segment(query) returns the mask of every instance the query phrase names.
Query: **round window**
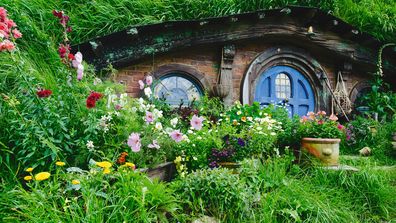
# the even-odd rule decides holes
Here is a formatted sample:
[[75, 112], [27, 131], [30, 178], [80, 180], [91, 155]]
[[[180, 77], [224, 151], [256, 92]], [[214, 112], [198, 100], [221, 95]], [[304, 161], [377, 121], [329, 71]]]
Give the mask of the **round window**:
[[154, 91], [154, 95], [159, 98], [165, 100], [169, 104], [173, 106], [177, 106], [181, 104], [187, 105], [191, 102], [200, 98], [202, 94], [202, 90], [200, 86], [196, 82], [190, 78], [180, 74], [176, 74], [172, 73], [174, 74], [169, 74], [164, 76], [160, 78], [159, 82], [155, 86]]

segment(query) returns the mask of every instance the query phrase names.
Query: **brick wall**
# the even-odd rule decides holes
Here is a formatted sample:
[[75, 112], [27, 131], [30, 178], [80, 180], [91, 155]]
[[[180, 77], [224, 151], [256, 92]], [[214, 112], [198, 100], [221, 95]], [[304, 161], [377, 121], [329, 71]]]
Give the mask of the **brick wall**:
[[[165, 55], [159, 55], [131, 65], [120, 70], [116, 78], [119, 81], [123, 81], [126, 85], [126, 92], [133, 97], [138, 97], [141, 93], [137, 82], [145, 77], [144, 76], [154, 71], [160, 66], [168, 64], [181, 64], [193, 67], [202, 74], [203, 74], [208, 81], [211, 89], [204, 89], [211, 91], [216, 83], [219, 71], [221, 56], [221, 46], [209, 46], [205, 47], [200, 47], [185, 49], [175, 52], [168, 53]], [[240, 100], [241, 94], [241, 88], [243, 77], [252, 61], [262, 52], [272, 46], [272, 44], [263, 44], [262, 41], [252, 41], [245, 43], [236, 43], [236, 53], [234, 59], [232, 73], [233, 71], [233, 90], [234, 100]], [[336, 55], [331, 56], [322, 54], [320, 51], [309, 52], [321, 65], [326, 72], [333, 88], [335, 87], [337, 75], [336, 75], [339, 68], [339, 59]], [[346, 76], [346, 82], [349, 93], [355, 85], [369, 77], [366, 73], [353, 70], [350, 75]]]

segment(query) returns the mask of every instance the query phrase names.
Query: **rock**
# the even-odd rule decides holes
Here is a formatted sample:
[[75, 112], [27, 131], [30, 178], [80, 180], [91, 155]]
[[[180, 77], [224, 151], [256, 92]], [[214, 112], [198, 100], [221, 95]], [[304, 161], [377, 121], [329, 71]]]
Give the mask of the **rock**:
[[366, 147], [362, 148], [360, 151], [359, 149], [359, 154], [362, 156], [370, 156], [371, 154], [371, 149], [369, 147]]
[[218, 223], [219, 221], [215, 218], [207, 216], [203, 216], [198, 219], [194, 219], [196, 220], [192, 221], [192, 223]]

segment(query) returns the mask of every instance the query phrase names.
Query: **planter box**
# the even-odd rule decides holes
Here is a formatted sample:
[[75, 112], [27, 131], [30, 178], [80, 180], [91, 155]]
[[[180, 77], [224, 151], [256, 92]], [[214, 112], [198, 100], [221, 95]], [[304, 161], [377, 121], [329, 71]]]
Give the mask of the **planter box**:
[[150, 168], [145, 168], [139, 169], [140, 172], [144, 172], [145, 173], [152, 179], [157, 179], [161, 181], [166, 181], [168, 182], [172, 180], [176, 172], [176, 170], [175, 166], [173, 162], [168, 162], [157, 165], [156, 167]]
[[306, 152], [312, 155], [320, 160], [324, 165], [333, 166], [338, 165], [339, 155], [339, 144], [341, 140], [339, 139], [316, 138], [303, 138], [302, 141], [301, 151], [299, 155], [299, 161], [301, 158], [302, 152]]

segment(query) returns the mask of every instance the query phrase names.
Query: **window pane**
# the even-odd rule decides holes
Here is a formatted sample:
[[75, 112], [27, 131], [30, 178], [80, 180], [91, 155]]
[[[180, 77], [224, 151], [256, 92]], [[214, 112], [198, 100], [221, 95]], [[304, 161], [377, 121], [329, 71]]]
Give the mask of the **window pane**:
[[275, 87], [276, 97], [280, 99], [284, 99], [292, 97], [291, 96], [291, 88], [290, 81], [289, 77], [285, 74], [283, 73], [281, 73], [277, 75], [275, 82]]
[[171, 74], [161, 78], [161, 79], [154, 89], [154, 93], [156, 97], [164, 99], [171, 105], [176, 106], [183, 102], [183, 105], [188, 105], [191, 101], [199, 99], [202, 91], [198, 85], [188, 78], [184, 77], [179, 74]]

